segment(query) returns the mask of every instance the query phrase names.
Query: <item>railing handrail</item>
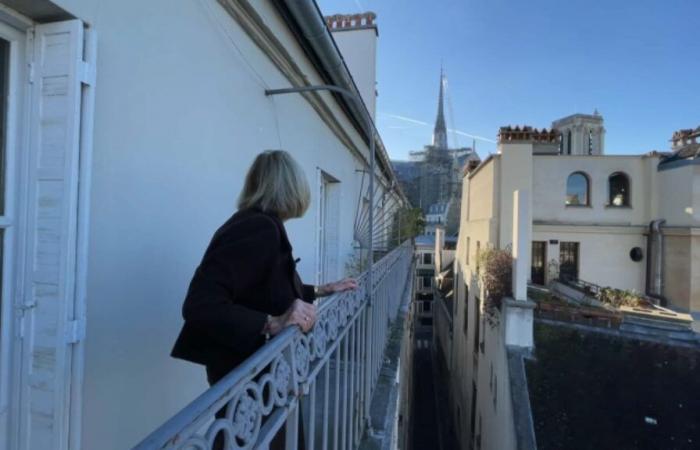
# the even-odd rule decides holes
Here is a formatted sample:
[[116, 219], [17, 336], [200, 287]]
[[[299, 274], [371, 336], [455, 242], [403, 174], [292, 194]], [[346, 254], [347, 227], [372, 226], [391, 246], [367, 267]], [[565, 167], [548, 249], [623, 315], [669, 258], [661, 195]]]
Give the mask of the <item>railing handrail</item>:
[[[224, 407], [231, 399], [236, 391], [244, 391], [246, 386], [269, 365], [279, 358], [281, 353], [292, 347], [298, 339], [304, 339], [304, 335], [298, 327], [289, 327], [283, 330], [218, 382], [209, 388], [150, 434], [133, 449], [136, 450], [146, 450], [166, 448], [172, 448], [183, 443], [193, 433], [203, 426], [207, 419], [212, 417], [212, 412]], [[407, 251], [411, 241], [406, 241], [371, 266], [375, 275], [372, 281], [373, 286], [361, 288], [362, 302], [366, 302], [367, 296], [366, 288], [375, 290], [393, 266], [400, 258], [402, 252]], [[318, 316], [320, 317], [349, 294], [339, 293], [325, 298], [319, 306]], [[358, 283], [365, 284], [368, 271], [365, 271], [358, 279]], [[338, 330], [338, 342], [341, 336], [341, 330]], [[331, 350], [335, 345], [328, 345]], [[385, 267], [391, 262], [391, 267]]]

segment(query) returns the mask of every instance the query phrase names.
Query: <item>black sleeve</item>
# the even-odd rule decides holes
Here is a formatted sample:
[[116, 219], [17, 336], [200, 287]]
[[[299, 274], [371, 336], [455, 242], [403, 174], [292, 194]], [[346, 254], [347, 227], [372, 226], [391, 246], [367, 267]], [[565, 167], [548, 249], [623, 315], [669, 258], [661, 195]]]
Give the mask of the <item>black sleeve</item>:
[[303, 300], [307, 302], [313, 302], [316, 298], [314, 290], [314, 285], [311, 285], [303, 284], [302, 287]]
[[244, 352], [258, 341], [267, 318], [267, 314], [237, 303], [238, 295], [263, 281], [269, 272], [280, 247], [280, 234], [277, 227], [271, 219], [262, 216], [251, 220], [246, 226], [228, 232], [210, 246], [195, 274], [183, 306], [183, 316], [186, 322], [199, 329], [221, 344]]

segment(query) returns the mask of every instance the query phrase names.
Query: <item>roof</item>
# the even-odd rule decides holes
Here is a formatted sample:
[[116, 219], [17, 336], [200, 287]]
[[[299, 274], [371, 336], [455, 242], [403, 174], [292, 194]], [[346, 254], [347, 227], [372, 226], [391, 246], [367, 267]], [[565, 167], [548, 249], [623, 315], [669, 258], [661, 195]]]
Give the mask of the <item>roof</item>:
[[434, 247], [435, 245], [435, 236], [433, 235], [420, 235], [415, 237], [415, 245], [418, 246], [429, 246]]
[[428, 208], [428, 214], [443, 214], [446, 210], [448, 206], [448, 202], [443, 202], [441, 203], [437, 203], [431, 204]]
[[695, 448], [700, 444], [700, 423], [697, 419], [700, 401], [700, 348], [674, 346], [609, 335], [562, 325], [555, 325], [538, 322], [535, 326], [535, 358], [526, 361], [527, 383], [538, 449], [632, 448], [636, 449]]

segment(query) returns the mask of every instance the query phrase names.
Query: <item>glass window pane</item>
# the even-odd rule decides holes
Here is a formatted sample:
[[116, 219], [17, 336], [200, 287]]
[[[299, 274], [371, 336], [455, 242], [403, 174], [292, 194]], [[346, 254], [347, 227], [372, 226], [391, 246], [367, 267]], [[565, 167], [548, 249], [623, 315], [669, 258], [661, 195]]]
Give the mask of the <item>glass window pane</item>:
[[574, 173], [568, 177], [567, 184], [566, 205], [588, 205], [588, 179], [583, 173]]
[[614, 173], [609, 179], [610, 204], [614, 206], [627, 206], [629, 203], [629, 183], [627, 177], [621, 173]]

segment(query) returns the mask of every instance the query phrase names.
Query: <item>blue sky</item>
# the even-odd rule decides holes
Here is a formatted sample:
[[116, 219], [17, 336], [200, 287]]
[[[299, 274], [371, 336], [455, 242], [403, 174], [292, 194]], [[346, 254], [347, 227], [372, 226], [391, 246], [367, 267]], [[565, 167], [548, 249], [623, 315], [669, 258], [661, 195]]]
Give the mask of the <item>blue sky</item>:
[[[700, 38], [697, 19], [700, 15], [700, 1], [692, 0], [316, 0], [324, 14], [351, 13], [367, 10], [376, 11], [379, 30], [378, 67], [378, 128], [392, 158], [405, 159], [409, 150], [418, 149], [429, 142], [435, 118], [440, 65], [445, 67], [451, 107], [446, 108], [448, 125], [462, 132], [494, 140], [499, 126], [525, 124], [537, 127], [549, 127], [552, 120], [577, 112], [592, 113], [596, 107], [605, 118], [607, 154], [640, 153], [653, 149], [666, 150], [673, 130], [700, 126]], [[478, 139], [477, 148], [482, 157], [495, 150], [495, 143]], [[470, 145], [473, 139], [457, 134], [458, 145]], [[397, 116], [432, 124], [428, 126], [401, 119]], [[453, 132], [449, 135], [450, 145], [455, 145]]]

